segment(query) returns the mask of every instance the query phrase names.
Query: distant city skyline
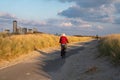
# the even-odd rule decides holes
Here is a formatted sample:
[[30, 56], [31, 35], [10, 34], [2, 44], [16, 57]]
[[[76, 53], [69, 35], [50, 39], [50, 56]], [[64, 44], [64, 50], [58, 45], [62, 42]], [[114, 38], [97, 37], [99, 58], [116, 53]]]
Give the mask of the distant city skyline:
[[120, 20], [120, 1], [118, 0], [1, 0], [0, 5], [1, 5], [0, 10], [0, 31], [7, 28], [8, 29], [13, 30], [12, 27], [13, 26], [12, 23], [14, 20], [17, 20], [18, 24], [20, 27], [35, 28], [42, 32], [51, 33], [55, 34], [56, 33], [65, 33], [69, 35], [97, 35], [95, 34], [101, 35], [105, 35], [109, 34], [120, 33], [120, 26], [119, 28]]

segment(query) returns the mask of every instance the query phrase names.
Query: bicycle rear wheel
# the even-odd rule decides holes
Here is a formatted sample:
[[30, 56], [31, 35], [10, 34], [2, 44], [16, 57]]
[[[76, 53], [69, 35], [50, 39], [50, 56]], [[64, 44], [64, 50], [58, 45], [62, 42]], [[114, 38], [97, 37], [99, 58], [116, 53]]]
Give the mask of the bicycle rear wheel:
[[66, 54], [66, 47], [67, 46], [63, 45], [61, 47], [61, 57], [64, 58], [65, 58]]

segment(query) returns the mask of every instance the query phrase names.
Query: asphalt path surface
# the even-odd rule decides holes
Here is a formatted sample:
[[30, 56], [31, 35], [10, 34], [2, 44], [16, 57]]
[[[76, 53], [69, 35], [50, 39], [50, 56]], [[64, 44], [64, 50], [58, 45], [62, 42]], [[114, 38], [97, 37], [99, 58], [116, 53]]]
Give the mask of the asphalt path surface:
[[[57, 50], [49, 54], [46, 53], [42, 51], [38, 50], [36, 50], [38, 53], [44, 55], [44, 57], [42, 57], [38, 56], [31, 59], [17, 64], [12, 66], [10, 66], [1, 70], [0, 71], [0, 80], [52, 80], [52, 77], [55, 75], [52, 75], [52, 73], [57, 71], [65, 64], [65, 60], [69, 57], [73, 55], [79, 54], [78, 52], [83, 50], [86, 48], [84, 47], [88, 45], [92, 42], [87, 42], [83, 43], [77, 43], [74, 45], [68, 46], [67, 55], [66, 53], [66, 58], [64, 59], [61, 58], [60, 53], [60, 49]], [[47, 59], [48, 58], [50, 59]]]

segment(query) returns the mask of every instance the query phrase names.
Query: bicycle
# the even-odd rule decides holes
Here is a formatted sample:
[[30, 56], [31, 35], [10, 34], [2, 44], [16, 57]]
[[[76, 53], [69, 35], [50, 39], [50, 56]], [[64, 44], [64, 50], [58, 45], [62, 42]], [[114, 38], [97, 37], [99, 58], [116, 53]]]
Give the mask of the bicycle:
[[66, 44], [61, 44], [61, 57], [64, 58], [65, 58], [66, 54], [66, 47], [67, 49]]

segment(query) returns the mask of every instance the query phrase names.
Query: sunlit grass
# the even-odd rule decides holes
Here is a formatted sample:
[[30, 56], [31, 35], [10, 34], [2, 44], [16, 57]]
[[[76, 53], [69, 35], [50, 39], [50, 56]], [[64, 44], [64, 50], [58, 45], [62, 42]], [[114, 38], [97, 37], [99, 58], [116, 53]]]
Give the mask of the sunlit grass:
[[[41, 49], [51, 47], [55, 47], [59, 46], [59, 37], [61, 36], [57, 36], [48, 34], [27, 34], [25, 35], [15, 35], [7, 36], [9, 35], [5, 36], [2, 36], [1, 34], [0, 39], [0, 60], [2, 59], [6, 59], [10, 60], [9, 59], [17, 57], [23, 54], [28, 54], [30, 52], [35, 50], [36, 49]], [[68, 36], [69, 41], [70, 43], [73, 42], [86, 41], [91, 39], [91, 37], [78, 37]]]
[[120, 62], [120, 34], [116, 34], [112, 35], [109, 35], [104, 37], [101, 42], [99, 47], [101, 54], [101, 55], [108, 56], [112, 59], [113, 62], [118, 62], [116, 63]]
[[68, 36], [68, 39], [70, 43], [73, 42], [83, 42], [93, 39], [92, 37], [78, 37], [72, 36]]

